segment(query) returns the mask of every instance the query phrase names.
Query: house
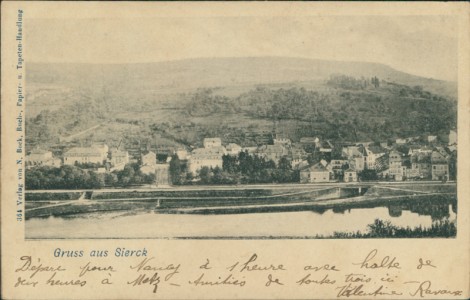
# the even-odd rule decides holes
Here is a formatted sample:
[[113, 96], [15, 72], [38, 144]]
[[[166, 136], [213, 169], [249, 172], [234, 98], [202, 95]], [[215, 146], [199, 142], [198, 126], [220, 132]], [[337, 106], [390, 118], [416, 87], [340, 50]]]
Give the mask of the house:
[[142, 153], [141, 160], [141, 165], [144, 166], [153, 166], [157, 163], [156, 159], [156, 155], [153, 151], [150, 151]]
[[94, 146], [90, 147], [76, 147], [71, 149], [64, 153], [64, 165], [86, 164], [86, 163], [103, 164], [107, 159], [107, 154], [108, 149], [106, 145], [102, 147], [98, 147]]
[[427, 140], [429, 143], [437, 141], [437, 136], [429, 135], [427, 138]]
[[345, 158], [349, 158], [355, 155], [359, 155], [357, 154], [363, 155], [363, 151], [364, 147], [361, 145], [354, 145], [350, 146], [346, 146], [342, 148], [342, 151], [341, 156]]
[[370, 145], [366, 147], [365, 148], [365, 153], [364, 157], [365, 161], [365, 168], [368, 169], [375, 169], [376, 159], [386, 154], [386, 150], [379, 146]]
[[359, 172], [365, 169], [365, 158], [360, 148], [353, 151], [352, 151], [350, 156], [348, 156], [348, 159], [349, 167], [354, 170]]
[[127, 151], [123, 151], [116, 149], [115, 149], [111, 151], [111, 164], [115, 166], [120, 165], [124, 165], [128, 163], [129, 163], [129, 154]]
[[348, 161], [346, 160], [332, 159], [334, 160], [331, 160], [329, 165], [332, 170], [337, 169], [341, 169], [346, 165], [348, 164]]
[[351, 169], [348, 169], [344, 171], [344, 182], [357, 182], [357, 173], [356, 171]]
[[301, 162], [307, 159], [308, 155], [308, 154], [300, 145], [296, 144], [294, 144], [289, 150], [289, 157], [291, 160], [291, 164], [292, 168], [296, 168]]
[[276, 164], [278, 164], [280, 159], [284, 156], [287, 156], [289, 153], [287, 149], [283, 146], [278, 144], [279, 145], [263, 145], [257, 148], [257, 155], [262, 158], [269, 161], [269, 160], [273, 160]]
[[60, 167], [61, 163], [61, 160], [57, 158], [54, 158], [51, 151], [47, 151], [39, 149], [35, 149], [30, 152], [30, 154], [26, 156], [26, 161], [27, 165], [32, 166], [45, 166]]
[[273, 139], [273, 144], [276, 145], [280, 145], [286, 147], [290, 147], [292, 143], [290, 139], [285, 137], [279, 136], [275, 136], [277, 137]]
[[204, 148], [208, 148], [221, 147], [222, 145], [221, 139], [219, 138], [204, 138], [203, 143]]
[[376, 159], [375, 165], [375, 169], [378, 174], [381, 172], [382, 172], [389, 169], [389, 154], [386, 154]]
[[175, 152], [175, 153], [177, 156], [179, 160], [187, 160], [189, 155], [189, 152], [184, 148], [178, 148]]
[[335, 178], [340, 178], [342, 177], [344, 173], [344, 169], [347, 168], [348, 164], [348, 162], [349, 161], [345, 160], [334, 159], [330, 161], [330, 162], [326, 167], [334, 177]]
[[232, 156], [236, 156], [242, 151], [242, 147], [239, 145], [235, 143], [229, 143], [226, 147], [227, 154]]
[[330, 177], [330, 173], [321, 163], [317, 163], [317, 164], [303, 168], [300, 172], [300, 183], [304, 183], [329, 182]]
[[404, 176], [402, 162], [403, 164], [403, 153], [400, 152], [396, 150], [394, 150], [389, 153], [389, 174], [391, 177], [397, 181], [402, 181]]
[[418, 153], [420, 152], [413, 154], [411, 157], [411, 170], [410, 177], [420, 178], [425, 179], [431, 179], [432, 175], [431, 168], [431, 155], [428, 153]]
[[38, 164], [49, 160], [52, 159], [52, 152], [39, 149], [33, 149], [28, 156], [28, 160], [33, 163], [37, 163]]
[[415, 145], [410, 145], [409, 148], [408, 155], [410, 156], [418, 153], [431, 154], [433, 150], [433, 148], [429, 146]]
[[453, 130], [450, 130], [448, 137], [448, 144], [451, 145], [456, 145], [457, 143], [457, 132]]
[[431, 174], [431, 179], [434, 180], [444, 180], [448, 179], [449, 175], [449, 171], [448, 156], [436, 149], [436, 150], [432, 152], [431, 157], [431, 167], [432, 165]]
[[217, 167], [222, 168], [223, 166], [223, 162], [222, 157], [224, 153], [220, 151], [220, 147], [214, 148], [208, 147], [210, 148], [199, 148], [192, 151], [190, 156], [188, 160], [188, 170], [194, 174], [196, 174], [202, 167], [215, 168]]

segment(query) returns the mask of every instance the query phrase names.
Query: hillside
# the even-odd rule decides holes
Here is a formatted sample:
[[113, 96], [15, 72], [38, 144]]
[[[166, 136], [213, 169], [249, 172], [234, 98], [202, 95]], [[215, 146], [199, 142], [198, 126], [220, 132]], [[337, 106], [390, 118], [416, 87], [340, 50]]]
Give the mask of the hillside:
[[[27, 110], [26, 131], [27, 147], [59, 147], [99, 140], [114, 146], [123, 143], [124, 148], [145, 144], [173, 146], [182, 145], [198, 145], [205, 136], [221, 136], [225, 141], [254, 145], [266, 140], [275, 125], [295, 140], [301, 136], [318, 135], [337, 140], [381, 140], [405, 135], [438, 134], [456, 126], [456, 83], [423, 78], [397, 71], [384, 65], [370, 63], [325, 61], [290, 58], [219, 58], [213, 59], [197, 59], [145, 64], [110, 65], [70, 64], [27, 64]], [[377, 78], [377, 86], [370, 79]]]
[[181, 92], [203, 87], [227, 87], [234, 86], [297, 82], [324, 80], [333, 74], [342, 74], [355, 77], [364, 77], [368, 78], [375, 76], [387, 81], [414, 86], [418, 85], [429, 91], [446, 96], [455, 97], [456, 93], [456, 83], [448, 82], [420, 77], [401, 72], [385, 65], [375, 63], [331, 61], [294, 58], [267, 57], [257, 58], [203, 58], [141, 64], [46, 64], [28, 63], [27, 68], [27, 83], [34, 87], [45, 86], [53, 86], [66, 88], [87, 87], [99, 87], [104, 86], [117, 92], [115, 93], [140, 90], [140, 92], [170, 93]]

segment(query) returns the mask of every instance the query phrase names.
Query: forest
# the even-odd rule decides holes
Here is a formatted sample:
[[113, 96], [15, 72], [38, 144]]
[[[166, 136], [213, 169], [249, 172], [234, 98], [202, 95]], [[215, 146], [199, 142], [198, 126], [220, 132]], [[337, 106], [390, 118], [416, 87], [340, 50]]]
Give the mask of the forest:
[[109, 99], [104, 101], [102, 97], [87, 97], [82, 94], [80, 100], [67, 104], [54, 111], [46, 110], [26, 119], [26, 140], [27, 150], [36, 147], [48, 149], [66, 146], [60, 137], [69, 136], [98, 124], [103, 124], [100, 128], [70, 141], [76, 144], [82, 143], [93, 135], [103, 137], [124, 137], [124, 144], [128, 143], [127, 136], [137, 140], [155, 139], [157, 144], [164, 142], [170, 145], [199, 145], [205, 136], [221, 136], [225, 142], [234, 142], [244, 146], [256, 146], [266, 142], [266, 134], [273, 131], [273, 123], [278, 125], [277, 130], [286, 133], [294, 142], [305, 136], [316, 136], [338, 142], [381, 141], [393, 140], [400, 137], [446, 134], [457, 125], [457, 101], [425, 90], [420, 86], [409, 86], [386, 81], [375, 76], [370, 78], [358, 78], [342, 75], [334, 75], [314, 89], [296, 86], [276, 88], [272, 86], [261, 85], [227, 95], [222, 88], [201, 88], [187, 94], [174, 94], [171, 102], [145, 100], [146, 105], [136, 103], [132, 105], [112, 106]]

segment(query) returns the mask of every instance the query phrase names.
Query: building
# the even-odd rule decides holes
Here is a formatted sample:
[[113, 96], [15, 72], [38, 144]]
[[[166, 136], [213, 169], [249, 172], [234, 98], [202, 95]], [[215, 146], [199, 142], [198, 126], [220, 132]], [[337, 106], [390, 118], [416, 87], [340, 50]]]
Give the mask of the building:
[[389, 155], [387, 152], [386, 154], [376, 159], [375, 166], [375, 171], [379, 174], [384, 171], [389, 169]]
[[144, 174], [151, 174], [155, 173], [156, 169], [156, 164], [152, 165], [145, 165], [140, 167], [140, 171]]
[[203, 143], [204, 148], [208, 148], [221, 147], [222, 145], [221, 139], [219, 138], [204, 138]]
[[403, 156], [404, 156], [401, 152], [394, 150], [389, 153], [389, 174], [391, 177], [397, 181], [402, 181], [404, 176], [402, 162], [403, 164]]
[[427, 153], [416, 153], [411, 156], [411, 170], [410, 177], [425, 179], [431, 179], [432, 177], [431, 166], [431, 155]]
[[351, 169], [348, 169], [344, 171], [344, 182], [357, 182], [357, 172]]
[[307, 167], [301, 170], [300, 171], [300, 182], [303, 183], [329, 182], [330, 178], [330, 173], [328, 169], [324, 167], [321, 163], [317, 163], [317, 164], [310, 166]]
[[187, 160], [189, 156], [189, 152], [186, 149], [182, 148], [178, 148], [175, 152], [175, 153], [177, 156], [179, 160]]
[[362, 145], [356, 145], [352, 146], [342, 147], [342, 157], [347, 158], [349, 166], [349, 168], [358, 172], [363, 171], [367, 166], [367, 153], [364, 146]]
[[263, 145], [259, 147], [258, 146], [257, 155], [260, 157], [265, 159], [266, 160], [272, 160], [277, 164], [278, 164], [281, 158], [285, 156], [288, 156], [289, 153], [287, 149], [281, 145], [277, 144], [279, 145]]
[[380, 157], [384, 155], [385, 155], [386, 151], [382, 147], [378, 146], [371, 145], [364, 148], [365, 149], [365, 153], [364, 157], [365, 161], [365, 168], [368, 169], [375, 169], [376, 160]]
[[289, 154], [288, 154], [291, 161], [291, 165], [293, 169], [294, 169], [298, 168], [299, 164], [307, 159], [308, 155], [308, 154], [301, 146], [297, 145], [293, 145], [289, 150]]
[[242, 151], [242, 147], [240, 145], [233, 143], [229, 143], [226, 147], [226, 151], [228, 155], [235, 156], [236, 156]]
[[427, 138], [427, 140], [429, 143], [437, 141], [437, 136], [435, 136], [429, 135]]
[[41, 163], [49, 160], [52, 159], [52, 152], [39, 149], [33, 149], [28, 156], [28, 159], [30, 162], [39, 164]]
[[61, 163], [61, 160], [57, 158], [54, 158], [51, 151], [47, 151], [39, 149], [35, 149], [30, 152], [30, 154], [26, 156], [26, 162], [27, 166], [45, 166], [60, 167]]
[[129, 163], [129, 154], [127, 151], [123, 151], [116, 149], [115, 149], [111, 151], [111, 163], [113, 166], [122, 165]]
[[85, 164], [89, 163], [98, 164], [103, 164], [107, 159], [108, 149], [106, 145], [98, 147], [94, 146], [90, 147], [76, 147], [71, 149], [64, 153], [64, 164], [66, 165]]
[[105, 144], [100, 143], [96, 143], [91, 146], [91, 147], [99, 150], [100, 152], [103, 156], [105, 160], [108, 158], [109, 151], [109, 147]]
[[448, 158], [445, 154], [438, 150], [436, 150], [432, 152], [431, 157], [431, 165], [432, 169], [431, 170], [432, 180], [447, 180], [449, 177], [449, 169]]
[[419, 153], [427, 154], [431, 154], [433, 150], [433, 148], [429, 146], [415, 145], [410, 145], [409, 148], [408, 155], [410, 156]]
[[280, 145], [286, 147], [290, 147], [292, 143], [290, 139], [285, 137], [279, 136], [277, 136], [277, 137], [273, 139], [273, 144], [276, 145]]
[[333, 159], [330, 162], [326, 167], [334, 177], [335, 178], [342, 178], [344, 174], [344, 169], [346, 169], [348, 165], [348, 161], [346, 160]]
[[156, 154], [153, 152], [152, 151], [148, 151], [148, 152], [143, 153], [141, 157], [141, 165], [144, 166], [153, 166], [155, 165], [157, 161], [156, 160]]
[[223, 152], [219, 151], [221, 147], [213, 148], [199, 148], [192, 151], [188, 161], [188, 171], [195, 174], [203, 167], [214, 168], [218, 167], [221, 168], [223, 167], [223, 162], [222, 157], [224, 154]]

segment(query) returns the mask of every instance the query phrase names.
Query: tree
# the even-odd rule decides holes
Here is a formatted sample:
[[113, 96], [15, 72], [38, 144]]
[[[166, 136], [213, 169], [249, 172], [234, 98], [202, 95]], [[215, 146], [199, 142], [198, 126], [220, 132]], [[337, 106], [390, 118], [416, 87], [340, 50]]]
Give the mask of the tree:
[[206, 184], [210, 184], [211, 182], [211, 176], [212, 178], [211, 170], [207, 167], [202, 167], [199, 171], [199, 176], [201, 183]]
[[182, 164], [177, 155], [173, 155], [169, 165], [169, 170], [171, 182], [176, 185], [177, 185], [182, 183], [181, 177], [182, 173]]
[[292, 168], [290, 161], [285, 157], [282, 157], [279, 162], [278, 167], [279, 169], [284, 170], [291, 170]]

